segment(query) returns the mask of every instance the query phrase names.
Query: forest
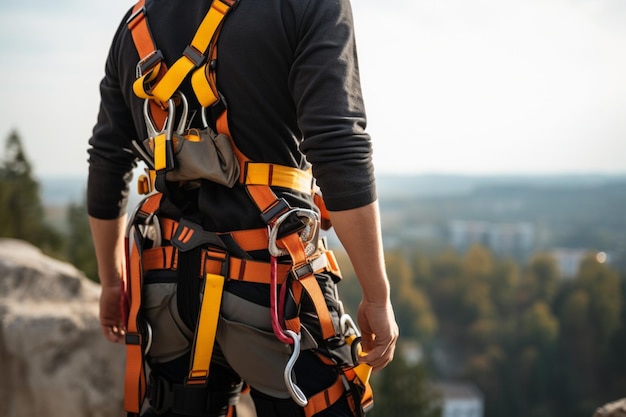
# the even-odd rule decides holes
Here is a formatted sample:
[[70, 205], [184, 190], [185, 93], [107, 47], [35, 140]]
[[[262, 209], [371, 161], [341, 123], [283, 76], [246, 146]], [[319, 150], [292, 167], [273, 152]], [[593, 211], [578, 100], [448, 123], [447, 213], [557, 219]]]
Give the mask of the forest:
[[[497, 255], [486, 247], [476, 244], [463, 251], [442, 248], [434, 252], [407, 245], [389, 249], [386, 254], [393, 301], [401, 335], [395, 359], [388, 367], [373, 376], [376, 403], [370, 417], [439, 416], [440, 396], [433, 383], [440, 380], [472, 380], [484, 394], [485, 417], [591, 417], [596, 407], [624, 396], [626, 387], [626, 274], [613, 268], [591, 252], [581, 263], [576, 276], [565, 279], [560, 275], [555, 261], [546, 253], [539, 252], [524, 260]], [[6, 141], [0, 168], [0, 236], [25, 240], [39, 247], [47, 254], [75, 265], [91, 279], [96, 280], [96, 266], [84, 201], [71, 205], [67, 212], [67, 228], [62, 233], [45, 222], [40, 187], [17, 133], [13, 132]], [[345, 255], [339, 250], [337, 254], [344, 275], [338, 288], [347, 308], [353, 315], [360, 300], [360, 292], [356, 278]], [[409, 360], [406, 348], [419, 346], [420, 361]]]

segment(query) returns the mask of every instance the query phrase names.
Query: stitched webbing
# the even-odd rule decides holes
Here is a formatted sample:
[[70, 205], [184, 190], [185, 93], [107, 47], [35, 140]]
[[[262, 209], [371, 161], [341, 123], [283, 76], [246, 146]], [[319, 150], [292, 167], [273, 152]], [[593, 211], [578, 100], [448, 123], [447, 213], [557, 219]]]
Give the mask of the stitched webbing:
[[208, 378], [210, 365], [216, 333], [223, 289], [225, 278], [220, 275], [209, 273], [205, 277], [205, 282], [197, 330], [195, 334], [194, 344], [192, 349], [193, 353], [192, 364], [187, 380], [187, 384], [205, 384]]
[[[151, 34], [145, 12], [145, 0], [139, 0], [134, 6], [127, 24], [140, 59], [138, 66], [150, 57], [156, 54], [157, 50]], [[161, 76], [167, 71], [167, 67], [164, 61], [157, 61], [153, 67], [149, 68], [144, 79], [144, 83], [149, 83]], [[156, 125], [161, 127], [165, 124], [166, 113], [160, 107], [158, 103], [150, 101], [150, 110]]]
[[139, 330], [138, 321], [139, 309], [141, 305], [141, 260], [137, 246], [133, 243], [131, 251], [128, 257], [128, 270], [127, 287], [128, 297], [131, 301], [127, 326], [126, 343], [125, 395], [124, 398], [124, 406], [126, 411], [133, 413], [139, 413], [145, 395], [146, 383], [144, 368], [142, 335]]

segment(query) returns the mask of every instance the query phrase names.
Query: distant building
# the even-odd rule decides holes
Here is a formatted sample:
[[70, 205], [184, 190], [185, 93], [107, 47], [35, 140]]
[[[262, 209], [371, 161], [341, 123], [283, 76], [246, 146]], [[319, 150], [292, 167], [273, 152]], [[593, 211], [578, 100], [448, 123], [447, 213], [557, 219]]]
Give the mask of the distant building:
[[400, 351], [408, 365], [414, 365], [420, 363], [422, 360], [424, 355], [423, 350], [421, 344], [417, 340], [409, 339], [403, 339], [398, 341], [398, 350]]
[[561, 277], [567, 279], [575, 278], [577, 275], [582, 261], [588, 256], [595, 255], [596, 259], [599, 263], [610, 262], [610, 256], [604, 252], [598, 252], [588, 249], [555, 248], [547, 252], [556, 262]]
[[435, 389], [439, 391], [441, 395], [441, 402], [442, 417], [484, 417], [484, 397], [481, 391], [473, 382], [465, 381], [440, 381], [433, 384]]
[[448, 224], [450, 242], [454, 248], [461, 251], [466, 249], [473, 244], [480, 244], [488, 248], [496, 254], [503, 255], [524, 256], [532, 251], [535, 241], [535, 226], [528, 222], [502, 223], [479, 221], [451, 220]]

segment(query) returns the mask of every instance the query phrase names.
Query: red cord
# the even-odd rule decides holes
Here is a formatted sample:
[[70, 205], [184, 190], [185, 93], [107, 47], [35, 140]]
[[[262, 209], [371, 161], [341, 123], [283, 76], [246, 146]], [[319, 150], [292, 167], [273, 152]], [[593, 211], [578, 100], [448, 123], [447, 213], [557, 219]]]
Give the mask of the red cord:
[[[278, 271], [277, 263], [277, 259], [275, 256], [271, 256], [270, 261], [271, 268], [270, 285], [270, 297], [271, 319], [273, 332], [279, 341], [286, 344], [292, 344], [294, 343], [293, 339], [286, 334], [280, 323], [277, 302], [277, 269]], [[284, 305], [282, 301], [280, 305]], [[281, 296], [283, 292], [281, 289]], [[284, 287], [287, 284], [283, 284]]]

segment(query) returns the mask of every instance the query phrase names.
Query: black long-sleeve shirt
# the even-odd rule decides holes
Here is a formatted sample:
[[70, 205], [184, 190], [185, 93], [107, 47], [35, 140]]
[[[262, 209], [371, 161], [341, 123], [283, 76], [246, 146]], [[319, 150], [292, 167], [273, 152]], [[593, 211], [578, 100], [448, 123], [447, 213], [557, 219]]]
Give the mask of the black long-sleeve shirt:
[[[236, 9], [227, 17], [218, 41], [217, 84], [228, 105], [230, 129], [237, 147], [253, 161], [270, 162], [306, 169], [310, 164], [329, 210], [344, 210], [363, 206], [375, 201], [376, 195], [370, 136], [365, 131], [366, 120], [360, 84], [351, 10], [349, 0], [241, 0]], [[130, 11], [120, 25], [113, 40], [101, 85], [101, 105], [89, 150], [88, 212], [92, 217], [111, 220], [125, 212], [130, 176], [136, 161], [130, 141], [146, 138], [141, 102], [132, 91], [138, 55], [126, 24]], [[169, 66], [178, 58], [189, 43], [210, 5], [211, 0], [149, 0], [146, 6], [148, 21], [156, 44]], [[258, 213], [241, 186], [229, 189], [220, 185], [205, 182], [198, 196], [200, 206], [207, 216], [206, 227], [221, 231], [260, 227]], [[276, 190], [294, 205], [306, 206], [311, 203], [303, 196]], [[187, 82], [182, 88], [192, 107], [198, 106]]]

